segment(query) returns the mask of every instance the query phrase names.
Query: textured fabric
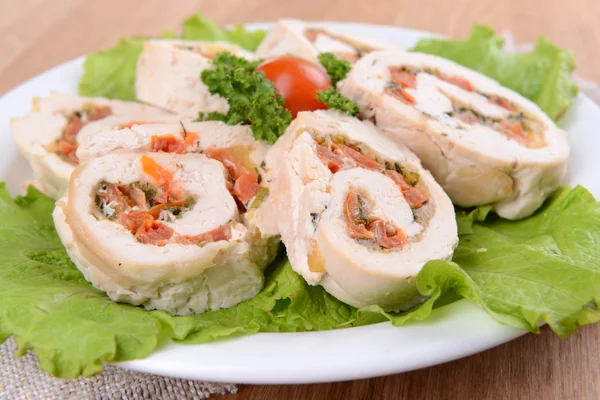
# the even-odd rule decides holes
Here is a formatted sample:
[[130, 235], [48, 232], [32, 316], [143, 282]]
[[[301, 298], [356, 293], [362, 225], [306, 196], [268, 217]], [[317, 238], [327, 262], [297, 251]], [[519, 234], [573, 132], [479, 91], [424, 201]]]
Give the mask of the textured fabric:
[[46, 400], [63, 399], [118, 400], [149, 399], [174, 400], [205, 399], [215, 394], [237, 393], [237, 387], [232, 384], [220, 384], [189, 380], [168, 378], [159, 376], [128, 371], [113, 365], [107, 365], [103, 373], [90, 378], [80, 378], [73, 380], [67, 380], [57, 379], [43, 372], [37, 368], [37, 358], [31, 354], [15, 359], [16, 346], [12, 337], [0, 347], [0, 400], [42, 399]]

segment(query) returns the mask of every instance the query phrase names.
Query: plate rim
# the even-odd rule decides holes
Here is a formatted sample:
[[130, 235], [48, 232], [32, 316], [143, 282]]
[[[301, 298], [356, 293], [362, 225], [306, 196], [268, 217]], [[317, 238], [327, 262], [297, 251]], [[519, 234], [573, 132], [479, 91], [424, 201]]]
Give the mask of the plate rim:
[[[178, 378], [207, 380], [221, 382], [232, 382], [251, 384], [295, 384], [329, 382], [376, 377], [428, 367], [469, 356], [505, 343], [523, 335], [528, 332], [498, 323], [473, 303], [465, 299], [462, 299], [434, 310], [429, 318], [418, 323], [410, 323], [401, 328], [393, 327], [390, 321], [361, 327], [346, 328], [338, 330], [285, 333], [262, 333], [203, 344], [184, 344], [168, 343], [146, 358], [121, 362], [112, 364], [131, 370]], [[389, 362], [374, 368], [372, 364], [348, 370], [338, 371], [325, 371], [320, 368], [310, 373], [296, 369], [277, 372], [277, 367], [271, 369], [271, 375], [264, 369], [259, 368], [252, 372], [245, 367], [228, 369], [223, 366], [216, 368], [214, 364], [198, 362], [192, 370], [185, 363], [184, 367], [165, 362], [169, 354], [179, 349], [202, 348], [206, 349], [212, 347], [218, 353], [224, 351], [234, 343], [248, 342], [248, 345], [268, 345], [274, 337], [287, 337], [307, 338], [315, 336], [341, 336], [340, 332], [374, 332], [384, 330], [391, 332], [399, 332], [423, 325], [429, 325], [432, 321], [446, 318], [453, 319], [460, 313], [468, 312], [464, 315], [475, 315], [481, 324], [478, 328], [483, 328], [482, 332], [493, 333], [484, 340], [476, 340], [468, 346], [434, 354], [421, 360], [401, 363]], [[392, 30], [397, 35], [410, 35], [422, 37], [444, 36], [436, 33], [390, 25], [336, 21], [306, 21], [307, 23], [352, 29], [357, 27], [362, 30]], [[76, 67], [81, 68], [86, 55], [83, 55], [52, 67], [16, 85], [0, 96], [0, 105], [36, 81], [63, 70]], [[268, 28], [273, 22], [259, 22], [243, 24], [250, 29]], [[586, 96], [579, 93], [578, 98], [589, 103], [593, 102]], [[595, 103], [596, 112], [600, 113], [600, 108]], [[436, 328], [431, 326], [427, 329]]]

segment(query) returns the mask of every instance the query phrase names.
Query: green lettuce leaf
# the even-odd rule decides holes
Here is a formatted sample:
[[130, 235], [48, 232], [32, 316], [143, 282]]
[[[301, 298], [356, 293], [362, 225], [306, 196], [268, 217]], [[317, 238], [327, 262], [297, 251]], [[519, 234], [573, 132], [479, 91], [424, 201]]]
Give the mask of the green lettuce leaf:
[[532, 217], [516, 222], [500, 219], [486, 208], [481, 208], [469, 213], [461, 211], [457, 213], [460, 231], [460, 243], [454, 254], [453, 262], [435, 261], [428, 263], [418, 276], [417, 285], [421, 293], [435, 299], [446, 291], [451, 291], [473, 301], [501, 323], [538, 333], [538, 323], [544, 321], [558, 336], [565, 337], [576, 331], [578, 327], [600, 321], [598, 306], [600, 299], [600, 205], [585, 188], [579, 186], [574, 189], [563, 188], [555, 193]]
[[504, 40], [496, 35], [493, 29], [487, 26], [475, 25], [468, 39], [441, 39], [433, 38], [420, 40], [412, 51], [434, 54], [454, 61], [460, 64], [480, 72], [496, 80], [501, 84], [514, 90], [538, 104], [552, 119], [558, 120], [572, 104], [578, 92], [578, 88], [572, 78], [572, 73], [575, 68], [575, 59], [572, 53], [555, 45], [543, 37], [539, 37], [535, 47], [531, 52], [522, 54], [512, 54], [504, 51]]
[[58, 377], [73, 378], [81, 375], [88, 376], [102, 371], [102, 362], [114, 362], [146, 357], [168, 339], [190, 343], [201, 343], [221, 338], [264, 331], [279, 332], [332, 329], [345, 324], [355, 316], [355, 310], [330, 296], [320, 287], [308, 287], [304, 280], [292, 271], [286, 259], [282, 258], [269, 268], [264, 289], [254, 298], [232, 308], [193, 316], [173, 317], [163, 311], [147, 311], [139, 307], [114, 303], [103, 293], [88, 283], [69, 259], [54, 229], [51, 214], [55, 203], [31, 187], [25, 197], [11, 198], [4, 184], [0, 183], [0, 325], [0, 344], [13, 334], [21, 355], [30, 349], [37, 354], [42, 369]]
[[200, 13], [196, 14], [186, 19], [183, 25], [182, 38], [188, 40], [200, 40], [223, 41], [234, 43], [243, 48], [250, 51], [255, 51], [267, 32], [264, 30], [249, 31], [241, 24], [235, 24], [231, 30], [226, 30], [220, 27], [213, 21]]
[[[114, 47], [89, 54], [84, 63], [84, 72], [79, 83], [79, 94], [83, 96], [97, 96], [132, 101], [136, 100], [134, 87], [136, 74], [137, 61], [147, 38], [135, 38], [125, 37]], [[188, 40], [220, 40], [234, 43], [252, 52], [260, 44], [266, 32], [262, 30], [252, 31], [247, 30], [241, 25], [236, 25], [229, 31], [220, 28], [211, 20], [198, 13], [184, 20], [181, 38]], [[161, 37], [166, 38], [179, 38], [178, 34], [171, 30], [166, 30]]]
[[143, 48], [144, 38], [134, 38], [124, 37], [115, 47], [89, 54], [84, 63], [84, 71], [79, 84], [79, 94], [83, 96], [95, 96], [132, 101], [136, 101], [134, 86], [135, 82], [137, 61]]
[[287, 260], [282, 257], [267, 269], [265, 287], [256, 297], [231, 308], [192, 316], [173, 317], [163, 311], [147, 311], [139, 307], [111, 302], [105, 294], [93, 288], [70, 261], [54, 229], [51, 217], [54, 202], [30, 187], [26, 197], [11, 199], [4, 185], [0, 186], [0, 342], [14, 334], [21, 355], [30, 349], [38, 355], [41, 369], [65, 379], [102, 371], [102, 362], [121, 361], [145, 357], [169, 339], [184, 343], [202, 343], [257, 332], [282, 332], [332, 329], [390, 321], [396, 326], [427, 318], [433, 309], [461, 296], [472, 300], [500, 322], [538, 333], [538, 321], [546, 322], [560, 336], [567, 336], [579, 327], [599, 321], [598, 298], [600, 286], [600, 206], [583, 187], [559, 190], [533, 217], [515, 222], [501, 220], [484, 208], [457, 213], [461, 238], [453, 262], [430, 261], [416, 278], [417, 288], [426, 298], [424, 303], [403, 313], [388, 313], [375, 306], [356, 309], [333, 298], [320, 287], [310, 286], [292, 270]]

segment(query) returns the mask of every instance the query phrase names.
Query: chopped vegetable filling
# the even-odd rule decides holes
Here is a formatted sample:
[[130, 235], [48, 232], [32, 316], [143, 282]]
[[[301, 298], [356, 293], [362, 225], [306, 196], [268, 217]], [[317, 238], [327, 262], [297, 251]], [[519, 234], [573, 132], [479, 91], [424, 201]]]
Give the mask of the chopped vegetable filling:
[[193, 236], [176, 234], [173, 228], [166, 224], [180, 218], [193, 207], [196, 201], [192, 196], [186, 195], [172, 181], [173, 177], [171, 173], [152, 159], [143, 155], [140, 160], [144, 172], [155, 182], [156, 186], [137, 182], [127, 185], [123, 184], [102, 182], [96, 191], [96, 204], [102, 215], [120, 224], [142, 243], [161, 246], [171, 243], [199, 245], [231, 238], [231, 225], [227, 224], [218, 227], [208, 232]]
[[[545, 146], [542, 130], [538, 121], [520, 111], [517, 106], [504, 97], [477, 92], [478, 94], [487, 98], [488, 102], [511, 112], [510, 116], [504, 119], [488, 117], [477, 112], [467, 105], [463, 104], [445, 93], [446, 97], [450, 98], [453, 103], [453, 111], [448, 114], [469, 125], [480, 124], [495, 129], [524, 146], [534, 148]], [[469, 80], [460, 77], [444, 74], [437, 70], [422, 68], [397, 67], [393, 66], [388, 68], [389, 74], [389, 81], [384, 92], [405, 104], [412, 105], [416, 104], [416, 99], [405, 89], [417, 89], [417, 74], [424, 73], [434, 76], [441, 80], [456, 86], [468, 92], [475, 92], [476, 88]]]
[[68, 118], [68, 122], [60, 137], [57, 142], [58, 147], [56, 152], [64, 157], [70, 162], [74, 164], [78, 164], [78, 160], [76, 154], [78, 144], [76, 139], [78, 134], [88, 122], [101, 119], [111, 115], [112, 111], [109, 107], [105, 106], [96, 105], [89, 103], [84, 106], [82, 110], [75, 112]]
[[318, 139], [322, 143], [316, 145], [316, 152], [321, 161], [328, 167], [330, 171], [334, 174], [344, 169], [358, 167], [384, 173], [394, 181], [400, 188], [406, 200], [413, 209], [421, 208], [429, 199], [422, 191], [414, 186], [418, 181], [418, 175], [410, 172], [403, 172], [406, 176], [396, 170], [401, 170], [400, 166], [390, 162], [382, 163], [367, 156], [351, 146], [341, 143], [333, 143], [325, 139]]
[[259, 177], [258, 175], [247, 168], [235, 157], [226, 149], [208, 148], [203, 153], [208, 157], [217, 160], [223, 164], [234, 182], [233, 186], [230, 191], [236, 198], [244, 204], [247, 204], [251, 199], [255, 197], [260, 190], [260, 185], [258, 181]]
[[369, 205], [363, 197], [350, 187], [345, 199], [344, 210], [348, 233], [351, 238], [367, 240], [375, 240], [376, 244], [385, 249], [401, 249], [408, 241], [407, 237], [402, 229], [380, 218], [369, 216]]

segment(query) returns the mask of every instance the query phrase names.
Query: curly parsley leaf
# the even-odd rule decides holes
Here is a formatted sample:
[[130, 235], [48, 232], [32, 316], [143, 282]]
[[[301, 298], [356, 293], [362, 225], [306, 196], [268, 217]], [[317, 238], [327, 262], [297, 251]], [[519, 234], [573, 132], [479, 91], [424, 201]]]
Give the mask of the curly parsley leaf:
[[337, 57], [332, 53], [327, 52], [319, 54], [318, 58], [320, 62], [326, 70], [330, 78], [331, 82], [334, 87], [336, 86], [338, 82], [344, 79], [351, 68], [351, 64], [347, 61]]
[[204, 84], [208, 87], [211, 94], [218, 94], [229, 102], [229, 111], [225, 114], [212, 113], [199, 115], [199, 120], [219, 120], [231, 125], [243, 124], [250, 125], [254, 136], [258, 140], [264, 140], [271, 144], [275, 142], [283, 133], [291, 121], [291, 113], [283, 107], [284, 99], [278, 96], [272, 82], [268, 80], [262, 72], [254, 72], [259, 61], [250, 61], [225, 52], [217, 54], [213, 60], [214, 68], [202, 71], [201, 78]]
[[316, 98], [323, 103], [330, 109], [337, 109], [348, 114], [352, 116], [356, 116], [360, 110], [359, 106], [348, 98], [343, 95], [333, 87], [331, 87], [325, 90], [319, 91], [318, 90]]

